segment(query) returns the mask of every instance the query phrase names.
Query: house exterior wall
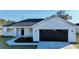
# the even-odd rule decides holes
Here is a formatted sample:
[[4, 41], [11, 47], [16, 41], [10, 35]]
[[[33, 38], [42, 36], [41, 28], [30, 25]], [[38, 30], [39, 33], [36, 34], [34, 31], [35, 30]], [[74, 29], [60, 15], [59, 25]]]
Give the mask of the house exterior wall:
[[[3, 35], [6, 36], [17, 36], [15, 37], [21, 36], [21, 28], [24, 28], [24, 36], [28, 37], [26, 36], [32, 37], [32, 32], [29, 30], [32, 28], [22, 27], [3, 27]], [[13, 28], [13, 31], [11, 32], [7, 32], [7, 28]]]
[[50, 18], [52, 19], [45, 20], [45, 21], [41, 23], [36, 26], [33, 27], [33, 41], [40, 41], [39, 36], [39, 30], [42, 29], [64, 29], [62, 30], [67, 29], [68, 31], [68, 42], [76, 42], [76, 27], [69, 24], [65, 22], [60, 18]]
[[33, 29], [29, 28], [25, 28], [25, 36], [32, 37], [33, 37], [32, 31], [29, 31]]
[[[15, 36], [16, 34], [15, 33], [16, 29], [12, 27], [3, 27], [3, 35], [6, 36]], [[11, 32], [7, 32], [7, 28], [13, 28], [13, 31]]]

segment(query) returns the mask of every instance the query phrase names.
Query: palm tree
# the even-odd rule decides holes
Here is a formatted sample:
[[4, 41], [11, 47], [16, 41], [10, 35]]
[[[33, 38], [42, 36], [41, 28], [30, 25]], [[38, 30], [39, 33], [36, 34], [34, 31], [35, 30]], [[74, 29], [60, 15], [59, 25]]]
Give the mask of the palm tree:
[[59, 17], [65, 19], [63, 20], [68, 20], [73, 18], [68, 14], [66, 14], [64, 10], [61, 10], [57, 12], [57, 14]]

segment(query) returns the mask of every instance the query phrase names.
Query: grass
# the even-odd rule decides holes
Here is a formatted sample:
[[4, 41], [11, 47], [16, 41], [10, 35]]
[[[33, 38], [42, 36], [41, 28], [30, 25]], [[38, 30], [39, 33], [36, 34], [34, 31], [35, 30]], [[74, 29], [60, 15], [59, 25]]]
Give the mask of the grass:
[[6, 41], [7, 41], [13, 38], [14, 37], [0, 37], [0, 48], [3, 49], [36, 49], [38, 47], [35, 45], [30, 45], [18, 46], [11, 46], [6, 43]]

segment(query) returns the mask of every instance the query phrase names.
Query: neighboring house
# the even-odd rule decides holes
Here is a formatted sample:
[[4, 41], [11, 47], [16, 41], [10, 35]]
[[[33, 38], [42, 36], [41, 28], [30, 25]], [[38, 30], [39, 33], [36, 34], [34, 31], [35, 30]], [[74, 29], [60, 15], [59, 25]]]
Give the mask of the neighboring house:
[[4, 36], [14, 36], [19, 37], [23, 36], [28, 37], [33, 37], [33, 41], [56, 41], [71, 42], [76, 42], [76, 25], [73, 24], [69, 22], [68, 21], [61, 18], [57, 16], [52, 16], [48, 17], [44, 19], [28, 19], [17, 22], [13, 24], [6, 25], [3, 27], [4, 33], [3, 32]]
[[79, 23], [76, 23], [76, 25], [77, 29], [76, 30], [78, 34], [79, 32]]
[[3, 35], [3, 26], [0, 26], [0, 35]]

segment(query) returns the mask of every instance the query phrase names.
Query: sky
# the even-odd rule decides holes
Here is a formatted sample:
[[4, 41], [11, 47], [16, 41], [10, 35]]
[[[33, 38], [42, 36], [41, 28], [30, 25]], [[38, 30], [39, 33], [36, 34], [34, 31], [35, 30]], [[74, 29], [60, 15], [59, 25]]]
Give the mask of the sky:
[[[57, 14], [55, 13], [59, 10], [0, 10], [0, 18], [7, 20], [16, 21], [18, 21], [30, 18], [43, 18], [48, 17], [52, 15]], [[70, 14], [68, 15], [72, 16], [72, 20], [69, 20], [73, 23], [79, 23], [79, 10], [65, 10], [67, 14]], [[22, 16], [23, 16], [23, 17], [22, 18]]]

